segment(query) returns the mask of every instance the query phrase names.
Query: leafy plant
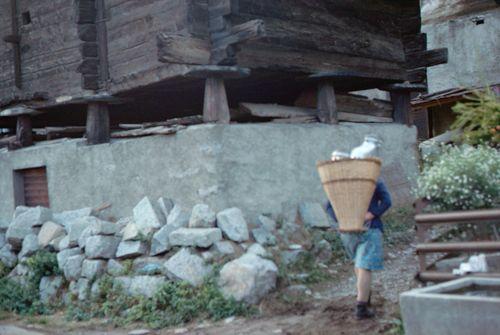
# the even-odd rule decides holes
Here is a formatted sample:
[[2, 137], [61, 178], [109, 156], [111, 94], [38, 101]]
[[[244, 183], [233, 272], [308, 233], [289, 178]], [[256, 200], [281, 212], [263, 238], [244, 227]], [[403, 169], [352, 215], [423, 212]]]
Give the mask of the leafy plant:
[[488, 143], [497, 147], [500, 143], [500, 98], [490, 89], [483, 91], [476, 91], [466, 99], [469, 101], [457, 103], [452, 109], [458, 115], [456, 120], [450, 128], [462, 130], [461, 139], [464, 143], [472, 145], [483, 144]]
[[39, 251], [25, 261], [25, 265], [29, 268], [30, 277], [29, 280], [30, 284], [35, 285], [38, 289], [38, 286], [42, 277], [47, 276], [60, 275], [61, 272], [58, 266], [57, 257], [55, 253], [47, 252], [49, 251]]
[[476, 148], [468, 145], [464, 145], [456, 147], [445, 146], [440, 157], [430, 162], [424, 161], [424, 168], [417, 182], [416, 195], [421, 198], [432, 200], [431, 208], [436, 211], [487, 208], [495, 206], [499, 202], [500, 192], [500, 153], [495, 149], [482, 144]]

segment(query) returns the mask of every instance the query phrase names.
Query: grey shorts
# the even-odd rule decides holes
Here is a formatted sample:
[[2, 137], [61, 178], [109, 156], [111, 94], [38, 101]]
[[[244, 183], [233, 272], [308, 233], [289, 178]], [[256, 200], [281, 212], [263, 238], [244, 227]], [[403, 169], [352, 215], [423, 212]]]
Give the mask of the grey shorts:
[[372, 228], [362, 233], [341, 233], [341, 239], [344, 247], [348, 255], [355, 265], [355, 267], [370, 270], [383, 270], [383, 246], [382, 233], [380, 229]]

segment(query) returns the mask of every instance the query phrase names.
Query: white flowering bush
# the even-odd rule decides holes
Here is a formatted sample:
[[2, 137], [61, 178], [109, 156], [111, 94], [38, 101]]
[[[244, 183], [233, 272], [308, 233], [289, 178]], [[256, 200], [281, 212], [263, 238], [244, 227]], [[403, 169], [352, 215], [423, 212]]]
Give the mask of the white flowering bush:
[[468, 145], [456, 146], [444, 146], [439, 156], [423, 157], [424, 163], [423, 170], [417, 181], [416, 195], [420, 198], [425, 198], [431, 201], [431, 208], [437, 211], [491, 208], [499, 205], [500, 191], [500, 153], [497, 149], [487, 146], [473, 147]]

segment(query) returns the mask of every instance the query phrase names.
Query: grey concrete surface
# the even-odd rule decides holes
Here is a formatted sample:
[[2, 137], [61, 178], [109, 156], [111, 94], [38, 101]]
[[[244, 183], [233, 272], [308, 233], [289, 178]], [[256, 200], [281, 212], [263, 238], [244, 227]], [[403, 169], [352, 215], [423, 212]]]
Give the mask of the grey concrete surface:
[[[449, 54], [448, 63], [428, 68], [428, 74], [429, 92], [434, 92], [456, 87], [467, 86], [482, 86], [500, 83], [500, 38], [498, 37], [500, 29], [500, 6], [486, 11], [478, 11], [463, 14], [457, 17], [445, 18], [441, 19], [437, 18], [426, 24], [426, 18], [434, 15], [435, 11], [431, 4], [440, 1], [432, 0], [425, 0], [424, 3], [429, 4], [429, 8], [423, 7], [422, 16], [424, 23], [421, 31], [427, 34], [427, 48], [430, 49], [447, 47]], [[476, 19], [484, 19], [484, 24], [476, 24]], [[447, 12], [443, 10], [443, 15]], [[453, 4], [449, 7], [453, 8]]]
[[406, 335], [427, 335], [431, 334], [448, 335], [468, 335], [472, 334], [491, 335], [497, 335], [500, 328], [500, 297], [475, 296], [459, 294], [450, 294], [449, 292], [475, 285], [480, 287], [489, 286], [500, 288], [500, 279], [482, 278], [464, 278], [425, 288], [417, 289], [401, 294], [400, 299], [400, 306]]
[[133, 207], [145, 196], [156, 199], [162, 196], [172, 199], [187, 209], [201, 202], [209, 205], [215, 212], [231, 207], [240, 207], [248, 220], [253, 220], [259, 214], [265, 213], [278, 214], [284, 202], [297, 203], [304, 201], [326, 201], [315, 165], [318, 160], [329, 159], [332, 149], [349, 150], [361, 143], [365, 135], [373, 134], [382, 139], [383, 176], [393, 196], [395, 205], [411, 202], [410, 185], [418, 170], [415, 129], [396, 124], [357, 124], [345, 123], [335, 126], [320, 124], [292, 124], [286, 125], [265, 123], [260, 124], [206, 125], [192, 126], [172, 136], [157, 136], [114, 141], [109, 144], [86, 146], [84, 140], [69, 140], [40, 145], [15, 151], [0, 151], [0, 218], [11, 219], [14, 209], [13, 170], [46, 165], [50, 203], [54, 212], [112, 203], [109, 214], [116, 217], [131, 216]]

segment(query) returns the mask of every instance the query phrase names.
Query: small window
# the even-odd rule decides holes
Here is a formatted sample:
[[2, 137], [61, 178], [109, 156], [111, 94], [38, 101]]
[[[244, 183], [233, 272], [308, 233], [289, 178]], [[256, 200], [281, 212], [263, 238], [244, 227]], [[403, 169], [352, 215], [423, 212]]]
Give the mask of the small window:
[[31, 24], [31, 16], [29, 11], [27, 11], [22, 13], [22, 19], [23, 25], [26, 25]]
[[46, 167], [36, 167], [38, 168], [33, 168], [18, 170], [14, 170], [14, 181], [15, 203], [16, 206], [22, 205], [31, 207], [38, 206], [50, 207], [48, 189], [48, 184], [47, 180]]

